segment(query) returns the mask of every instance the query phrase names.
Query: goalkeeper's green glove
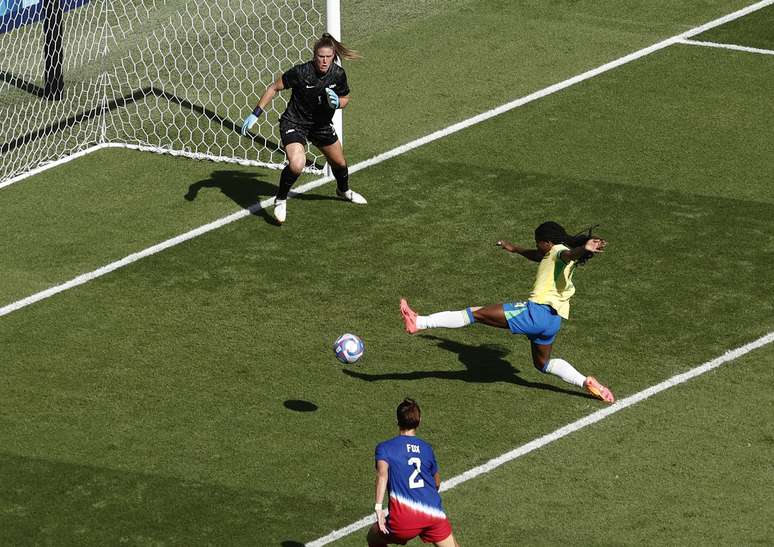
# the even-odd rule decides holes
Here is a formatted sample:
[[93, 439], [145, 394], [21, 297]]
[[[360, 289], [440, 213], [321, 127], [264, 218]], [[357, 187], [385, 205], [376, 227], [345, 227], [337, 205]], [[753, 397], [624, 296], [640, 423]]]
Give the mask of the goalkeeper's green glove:
[[257, 106], [250, 115], [248, 115], [242, 123], [241, 132], [242, 135], [247, 135], [247, 131], [258, 121], [258, 119], [263, 112], [263, 110], [261, 107]]

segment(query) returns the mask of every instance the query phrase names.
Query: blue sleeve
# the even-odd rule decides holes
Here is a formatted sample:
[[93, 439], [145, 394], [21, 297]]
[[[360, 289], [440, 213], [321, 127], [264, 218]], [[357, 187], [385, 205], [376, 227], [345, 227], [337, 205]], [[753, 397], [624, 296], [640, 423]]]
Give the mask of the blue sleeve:
[[389, 460], [385, 443], [381, 443], [376, 446], [375, 453], [375, 467], [377, 461], [382, 460], [389, 463]]

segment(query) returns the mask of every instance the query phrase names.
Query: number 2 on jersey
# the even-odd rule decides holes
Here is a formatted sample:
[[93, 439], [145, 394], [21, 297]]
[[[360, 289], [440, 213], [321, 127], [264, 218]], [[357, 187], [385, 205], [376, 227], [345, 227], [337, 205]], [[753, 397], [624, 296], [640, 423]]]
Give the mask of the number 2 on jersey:
[[419, 478], [421, 462], [420, 458], [413, 457], [408, 460], [408, 464], [415, 466], [416, 469], [413, 471], [409, 478], [409, 488], [413, 489], [420, 488], [424, 487], [425, 484], [423, 479]]

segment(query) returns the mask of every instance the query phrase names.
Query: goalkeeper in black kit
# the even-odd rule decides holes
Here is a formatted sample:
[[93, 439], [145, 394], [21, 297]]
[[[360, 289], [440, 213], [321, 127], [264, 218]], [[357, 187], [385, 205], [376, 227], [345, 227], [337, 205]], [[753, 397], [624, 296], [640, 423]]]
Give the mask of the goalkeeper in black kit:
[[242, 123], [242, 134], [246, 135], [279, 90], [291, 89], [292, 93], [287, 108], [280, 118], [280, 131], [282, 143], [288, 162], [281, 174], [279, 186], [275, 199], [274, 216], [279, 223], [284, 223], [287, 215], [287, 199], [289, 191], [302, 172], [306, 162], [305, 146], [308, 140], [315, 145], [326, 157], [337, 183], [337, 195], [343, 199], [358, 204], [367, 204], [366, 198], [348, 187], [348, 169], [341, 142], [332, 124], [333, 115], [336, 109], [345, 108], [349, 101], [349, 89], [345, 70], [334, 62], [338, 59], [358, 59], [359, 54], [343, 45], [326, 32], [313, 46], [313, 60], [295, 66], [281, 75], [279, 79], [267, 87], [254, 110]]

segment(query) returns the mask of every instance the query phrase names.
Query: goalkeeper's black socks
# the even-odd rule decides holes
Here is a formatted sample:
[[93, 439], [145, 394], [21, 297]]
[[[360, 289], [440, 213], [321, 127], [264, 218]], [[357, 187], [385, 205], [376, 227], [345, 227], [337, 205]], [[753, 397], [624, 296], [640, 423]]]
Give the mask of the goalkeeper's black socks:
[[342, 167], [332, 167], [331, 170], [335, 178], [337, 183], [337, 187], [340, 193], [344, 193], [349, 189], [348, 180], [348, 168], [346, 165]]
[[290, 170], [289, 166], [286, 166], [283, 170], [281, 174], [279, 186], [276, 196], [276, 200], [286, 200], [290, 189], [299, 177]]
[[[288, 165], [283, 170], [280, 177], [279, 187], [276, 196], [276, 200], [286, 200], [288, 196], [289, 192], [293, 185], [299, 177], [290, 170]], [[340, 193], [348, 192], [349, 188], [348, 179], [349, 179], [348, 168], [346, 165], [342, 167], [335, 167], [331, 169], [337, 183], [337, 187]]]

